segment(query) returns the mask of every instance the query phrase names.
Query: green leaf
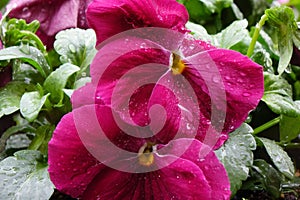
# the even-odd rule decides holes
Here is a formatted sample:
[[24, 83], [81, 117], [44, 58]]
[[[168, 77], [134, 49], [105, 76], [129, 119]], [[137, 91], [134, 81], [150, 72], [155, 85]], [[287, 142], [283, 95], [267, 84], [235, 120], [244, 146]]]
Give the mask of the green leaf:
[[65, 87], [67, 83], [69, 77], [76, 72], [80, 70], [79, 67], [69, 63], [66, 63], [62, 65], [48, 76], [44, 83], [44, 87], [47, 91], [51, 93], [50, 99], [54, 102], [57, 103], [61, 101], [63, 97], [63, 90]]
[[192, 33], [195, 38], [201, 40], [214, 44], [213, 41], [212, 36], [207, 33], [206, 29], [202, 26], [200, 25], [189, 21], [188, 23], [187, 21], [186, 28], [190, 30], [191, 30]]
[[236, 129], [235, 131], [231, 133], [229, 138], [221, 148], [216, 151], [217, 156], [224, 165], [228, 174], [230, 180], [232, 196], [240, 189], [242, 185], [242, 181], [246, 180], [248, 176], [249, 172], [249, 168], [253, 165], [253, 155], [252, 150], [256, 150], [256, 141], [252, 135], [253, 131], [251, 127], [246, 124], [242, 124], [240, 128]]
[[19, 46], [15, 46], [6, 48], [0, 50], [0, 60], [20, 59], [21, 60], [30, 64], [38, 70], [43, 77], [45, 77], [50, 73], [51, 69], [46, 60], [43, 54], [37, 48], [27, 45], [23, 45]]
[[203, 3], [204, 3], [207, 8], [209, 8], [212, 13], [219, 12], [224, 8], [230, 7], [233, 2], [233, 0], [198, 0]]
[[79, 68], [85, 68], [90, 64], [96, 53], [95, 44], [96, 46], [96, 37], [95, 32], [91, 29], [85, 30], [77, 28], [73, 29], [70, 29], [59, 32], [56, 36], [56, 40], [54, 43], [54, 47], [58, 54], [61, 54], [60, 59], [62, 63], [70, 63], [76, 65], [81, 67]]
[[53, 125], [45, 125], [38, 127], [35, 134], [36, 134], [30, 145], [29, 145], [28, 149], [33, 150], [38, 150], [45, 155], [47, 155], [48, 149], [48, 143], [50, 140], [52, 136], [53, 130], [54, 132], [55, 126]]
[[273, 37], [276, 41], [275, 42], [278, 46], [279, 53], [280, 57], [277, 71], [278, 71], [279, 75], [281, 75], [289, 65], [292, 56], [293, 50], [293, 36], [295, 31], [297, 31], [297, 25], [295, 19], [294, 13], [292, 9], [288, 7], [284, 6], [279, 6], [281, 7], [276, 7], [269, 9], [268, 8], [265, 12], [268, 18], [268, 23], [274, 28], [274, 32], [275, 36]]
[[264, 75], [264, 85], [265, 89], [263, 98], [262, 99], [274, 113], [278, 114], [282, 114], [291, 117], [295, 117], [300, 116], [300, 111], [298, 107], [295, 103], [292, 98], [292, 88], [291, 86], [286, 80], [279, 76], [265, 72]]
[[5, 34], [4, 41], [3, 41], [6, 47], [14, 46], [18, 46], [23, 43], [24, 44], [30, 44], [33, 46], [38, 47], [40, 46], [42, 51], [46, 50], [43, 44], [42, 45], [40, 39], [34, 34], [38, 29], [40, 25], [40, 23], [36, 20], [34, 20], [27, 24], [25, 20], [24, 19], [20, 19], [12, 18], [13, 19], [9, 19], [7, 23], [5, 23]]
[[294, 176], [295, 171], [293, 163], [287, 153], [278, 145], [273, 141], [266, 138], [263, 138], [257, 137], [263, 144], [265, 147], [268, 154], [272, 160], [274, 164], [281, 173], [287, 177], [287, 178], [292, 179]]
[[54, 191], [54, 186], [50, 180], [47, 169], [47, 165], [43, 162], [40, 162], [43, 158], [40, 152], [36, 151], [26, 150], [16, 152], [14, 157], [9, 157], [0, 162], [0, 187], [1, 199], [15, 199], [30, 200], [49, 199]]
[[14, 62], [13, 69], [13, 77], [12, 79], [17, 81], [21, 81], [26, 83], [30, 83], [34, 84], [39, 83], [43, 83], [44, 81], [44, 79], [36, 69], [30, 65], [26, 63], [23, 63], [19, 61], [18, 62]]
[[[281, 114], [280, 119], [281, 117], [279, 126], [280, 128], [280, 142], [285, 143], [287, 143], [291, 141], [296, 138], [300, 133], [300, 116], [298, 117], [289, 117]], [[299, 101], [296, 101], [296, 104], [299, 104]]]
[[43, 96], [41, 96], [39, 92], [35, 91], [31, 92], [24, 93], [20, 101], [20, 109], [21, 113], [23, 116], [25, 118], [30, 122], [34, 121], [37, 117], [44, 104], [46, 100], [50, 94], [49, 93]]
[[5, 146], [8, 139], [13, 135], [20, 132], [34, 132], [35, 130], [32, 126], [27, 123], [23, 123], [25, 124], [18, 124], [14, 126], [12, 126], [5, 131], [2, 135], [0, 139], [0, 152], [3, 152], [5, 150]]
[[223, 30], [219, 33], [215, 35], [214, 36], [214, 37], [217, 42], [218, 43], [214, 42], [215, 45], [219, 47], [228, 49], [233, 46], [239, 42], [243, 40], [247, 37], [249, 37], [249, 33], [247, 29], [246, 30], [248, 23], [246, 19], [242, 19], [244, 20], [239, 20], [235, 21], [225, 29]]
[[255, 160], [252, 167], [260, 176], [260, 178], [259, 179], [262, 184], [264, 189], [275, 198], [279, 198], [281, 193], [280, 189], [281, 187], [281, 177], [277, 170], [272, 167], [273, 166], [269, 164], [264, 160], [258, 159], [256, 160]]
[[34, 88], [32, 87], [34, 86], [23, 83], [24, 82], [10, 81], [5, 87], [1, 88], [0, 89], [0, 118], [4, 115], [8, 115], [13, 113], [19, 110], [21, 97], [26, 91], [30, 91]]

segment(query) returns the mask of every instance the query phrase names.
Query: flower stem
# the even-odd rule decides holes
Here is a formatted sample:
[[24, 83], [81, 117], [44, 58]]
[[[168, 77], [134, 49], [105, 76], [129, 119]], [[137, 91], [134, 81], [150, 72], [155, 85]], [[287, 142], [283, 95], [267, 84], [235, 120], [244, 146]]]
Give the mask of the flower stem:
[[280, 121], [280, 117], [276, 117], [278, 118], [275, 118], [272, 120], [254, 129], [254, 130], [253, 134], [255, 135], [275, 125], [279, 123]]
[[259, 22], [256, 25], [256, 27], [254, 33], [252, 37], [252, 39], [247, 52], [247, 56], [250, 57], [253, 53], [257, 39], [258, 39], [260, 31], [268, 18], [268, 17], [265, 13], [261, 18]]

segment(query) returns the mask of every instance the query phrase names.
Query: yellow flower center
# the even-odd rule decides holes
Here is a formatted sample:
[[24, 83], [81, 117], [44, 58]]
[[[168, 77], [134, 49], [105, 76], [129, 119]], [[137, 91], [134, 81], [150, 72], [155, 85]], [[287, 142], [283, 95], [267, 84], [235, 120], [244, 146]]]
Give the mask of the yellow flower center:
[[144, 166], [149, 166], [153, 164], [154, 160], [154, 156], [152, 150], [153, 152], [153, 143], [145, 143], [140, 149], [138, 153], [138, 155], [139, 163]]
[[174, 53], [172, 53], [172, 64], [171, 69], [173, 74], [175, 75], [182, 74], [186, 66], [184, 62], [180, 59], [180, 56]]

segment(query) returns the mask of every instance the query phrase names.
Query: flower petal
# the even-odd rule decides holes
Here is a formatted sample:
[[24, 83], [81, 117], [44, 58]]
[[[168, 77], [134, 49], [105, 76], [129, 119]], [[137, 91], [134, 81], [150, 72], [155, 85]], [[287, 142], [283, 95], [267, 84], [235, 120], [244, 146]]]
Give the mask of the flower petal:
[[60, 31], [69, 28], [76, 27], [83, 28], [87, 28], [85, 20], [85, 9], [87, 5], [92, 0], [71, 0], [67, 1], [55, 0], [46, 1], [34, 0], [11, 0], [7, 6], [8, 9], [12, 9], [9, 14], [9, 17], [12, 17], [21, 19], [25, 19], [28, 23], [34, 20], [38, 20], [40, 23], [40, 27], [37, 33], [45, 44], [52, 46], [53, 44], [55, 34]]
[[[94, 199], [95, 197], [106, 200], [107, 199], [124, 199], [133, 200], [146, 199], [144, 200], [157, 199], [206, 199], [210, 197], [210, 188], [200, 168], [192, 162], [182, 159], [177, 159], [177, 160], [165, 168], [152, 172], [139, 174], [122, 172], [108, 168], [101, 171], [87, 189], [82, 197], [85, 199]], [[163, 159], [168, 159], [167, 156]]]
[[69, 113], [63, 117], [55, 130], [52, 138], [49, 143], [48, 152], [49, 174], [52, 182], [53, 182], [57, 189], [61, 191], [74, 197], [79, 197], [83, 192], [86, 188], [88, 184], [92, 181], [94, 177], [100, 170], [103, 166], [88, 152], [82, 143], [79, 137], [74, 123], [73, 114]]
[[97, 39], [97, 45], [103, 41], [116, 34], [133, 28], [144, 27], [156, 27], [169, 28], [185, 32], [184, 26], [188, 19], [188, 14], [184, 6], [178, 3], [174, 0], [167, 0], [163, 1], [157, 0], [146, 0], [142, 1], [134, 0], [126, 0], [128, 1], [120, 0], [107, 1], [103, 0], [94, 0], [89, 6], [87, 12], [87, 18], [90, 26], [96, 31]]
[[[200, 109], [207, 119], [216, 124], [223, 118], [225, 119], [224, 124], [219, 122], [219, 125], [215, 126], [216, 131], [220, 131], [223, 136], [239, 127], [241, 124], [247, 117], [250, 111], [256, 107], [263, 94], [263, 70], [261, 66], [255, 63], [245, 56], [235, 51], [223, 49], [217, 49], [213, 47], [208, 51], [209, 46], [206, 46], [204, 51], [195, 54], [186, 58], [186, 61], [191, 65], [187, 69], [184, 74], [195, 90], [198, 98]], [[227, 138], [222, 136], [215, 148], [218, 148], [223, 142]], [[216, 115], [217, 120], [211, 119], [214, 111]], [[204, 136], [199, 135], [202, 142]], [[200, 44], [195, 42], [195, 46]]]
[[162, 148], [160, 146], [159, 154], [173, 155], [182, 159], [188, 160], [196, 164], [203, 172], [205, 179], [208, 183], [211, 188], [210, 195], [211, 193], [211, 198], [216, 200], [221, 199], [230, 199], [230, 183], [228, 178], [227, 173], [224, 167], [220, 162], [212, 150], [212, 148], [204, 144], [197, 140], [191, 139], [182, 138], [180, 139], [174, 140]]

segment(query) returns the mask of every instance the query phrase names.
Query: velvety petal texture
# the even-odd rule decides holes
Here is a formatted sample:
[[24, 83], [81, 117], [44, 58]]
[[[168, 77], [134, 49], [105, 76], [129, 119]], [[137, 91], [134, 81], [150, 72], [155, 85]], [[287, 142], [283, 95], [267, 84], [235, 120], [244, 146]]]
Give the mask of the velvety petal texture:
[[40, 27], [37, 33], [41, 38], [46, 45], [51, 48], [53, 44], [55, 34], [60, 31], [69, 28], [77, 27], [82, 28], [88, 28], [85, 13], [87, 6], [92, 0], [51, 0], [47, 1], [41, 0], [11, 0], [7, 6], [7, 9], [12, 9], [10, 13], [9, 12], [9, 17], [14, 18], [20, 18], [25, 19], [28, 23], [34, 20], [38, 20], [40, 23]]
[[[124, 48], [132, 49], [130, 43], [125, 44], [120, 41], [114, 41], [100, 49], [91, 66], [92, 81], [95, 86], [95, 102], [100, 99], [122, 113], [130, 112], [130, 116], [125, 114], [123, 120], [133, 120], [135, 124], [146, 125], [151, 122], [149, 115], [152, 105], [162, 105], [166, 112], [166, 125], [162, 132], [173, 132], [174, 137], [178, 132], [178, 137], [195, 137], [206, 144], [218, 149], [228, 137], [228, 133], [239, 127], [246, 118], [251, 110], [255, 109], [263, 94], [263, 68], [240, 53], [230, 50], [216, 48], [204, 42], [192, 39], [188, 35], [177, 47], [173, 52], [179, 52], [180, 58], [185, 64], [185, 68], [181, 75], [174, 75], [170, 67], [173, 63], [172, 57], [172, 51], [160, 46], [153, 48], [141, 48], [122, 54]], [[142, 86], [146, 83], [151, 83], [157, 86]], [[161, 117], [161, 112], [160, 112], [153, 119]], [[136, 43], [140, 45], [140, 39], [136, 39]], [[108, 63], [108, 66], [103, 66], [103, 63]]]
[[94, 0], [89, 6], [87, 12], [87, 17], [90, 27], [96, 31], [97, 39], [97, 45], [108, 38], [116, 34], [133, 28], [148, 27], [157, 27], [168, 28], [184, 32], [186, 31], [185, 24], [188, 20], [188, 13], [184, 6], [178, 3], [174, 0], [145, 0], [141, 1], [139, 0], [113, 0], [109, 1], [103, 0]]
[[[80, 197], [84, 199], [130, 199], [134, 200], [145, 199], [217, 199], [222, 195], [223, 199], [228, 199], [230, 195], [229, 187], [230, 185], [224, 168], [212, 151], [198, 140], [190, 139], [181, 139], [175, 140], [165, 145], [157, 145], [159, 149], [154, 155], [154, 164], [160, 169], [145, 173], [130, 173], [121, 171], [105, 166], [89, 153], [82, 142], [78, 127], [74, 115], [75, 112], [86, 113], [90, 113], [93, 106], [83, 106], [64, 116], [54, 132], [53, 137], [49, 143], [49, 171], [50, 177], [57, 189], [76, 198]], [[111, 121], [109, 115], [105, 114], [109, 109], [105, 106], [96, 106], [96, 112], [99, 113], [98, 120], [103, 122], [107, 127], [102, 126], [112, 141], [117, 141], [120, 136], [120, 132]], [[123, 139], [123, 145], [119, 147], [126, 148], [124, 144], [129, 142], [131, 146], [139, 146], [138, 141], [131, 140], [127, 142]], [[105, 146], [99, 145], [96, 147], [109, 154], [109, 149]], [[96, 132], [92, 132], [93, 141], [99, 141], [99, 136]], [[167, 161], [172, 161], [166, 166]], [[129, 159], [128, 163], [133, 163]], [[141, 166], [146, 168], [150, 166]]]

